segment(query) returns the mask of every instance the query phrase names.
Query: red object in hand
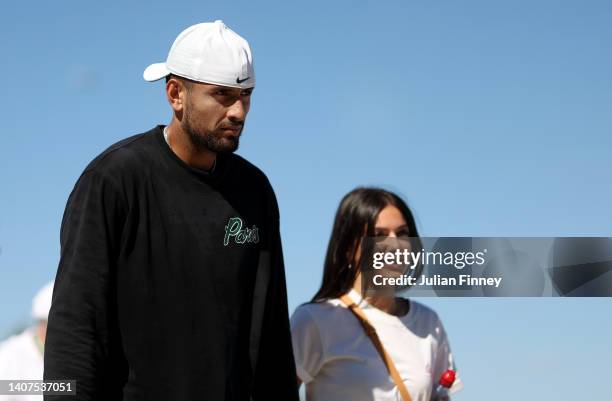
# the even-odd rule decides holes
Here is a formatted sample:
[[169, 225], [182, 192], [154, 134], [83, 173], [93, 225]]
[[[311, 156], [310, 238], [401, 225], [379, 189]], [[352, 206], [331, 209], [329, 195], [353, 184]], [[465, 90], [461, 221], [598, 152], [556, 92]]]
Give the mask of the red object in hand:
[[448, 389], [452, 386], [455, 380], [456, 376], [455, 371], [449, 369], [440, 377], [439, 384], [444, 387]]

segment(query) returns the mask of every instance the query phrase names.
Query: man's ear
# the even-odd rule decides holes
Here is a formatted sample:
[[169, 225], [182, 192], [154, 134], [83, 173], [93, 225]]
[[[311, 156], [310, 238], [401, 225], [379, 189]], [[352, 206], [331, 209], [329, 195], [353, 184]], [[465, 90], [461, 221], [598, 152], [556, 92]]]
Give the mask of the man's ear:
[[175, 112], [179, 113], [183, 111], [186, 95], [187, 89], [183, 82], [176, 78], [172, 77], [166, 81], [166, 91], [167, 99], [169, 103]]

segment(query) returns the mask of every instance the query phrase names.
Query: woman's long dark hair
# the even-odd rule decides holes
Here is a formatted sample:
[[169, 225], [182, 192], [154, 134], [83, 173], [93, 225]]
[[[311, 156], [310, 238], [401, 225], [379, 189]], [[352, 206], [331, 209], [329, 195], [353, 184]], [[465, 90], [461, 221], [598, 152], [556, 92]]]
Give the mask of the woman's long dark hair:
[[396, 194], [379, 188], [367, 187], [359, 187], [348, 193], [342, 200], [337, 211], [325, 259], [323, 277], [321, 286], [310, 302], [319, 302], [329, 299], [337, 298], [349, 292], [353, 285], [359, 270], [354, 260], [357, 247], [363, 237], [373, 237], [376, 221], [381, 211], [388, 206], [395, 206], [402, 214], [408, 227], [410, 237], [419, 237], [413, 215], [406, 203]]

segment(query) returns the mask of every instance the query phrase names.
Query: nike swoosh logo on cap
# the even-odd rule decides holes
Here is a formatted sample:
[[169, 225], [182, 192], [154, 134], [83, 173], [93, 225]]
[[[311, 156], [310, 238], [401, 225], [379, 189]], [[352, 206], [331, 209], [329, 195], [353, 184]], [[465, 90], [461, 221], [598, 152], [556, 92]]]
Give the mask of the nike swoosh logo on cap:
[[247, 77], [243, 79], [241, 79], [237, 78], [236, 81], [237, 85], [238, 84], [242, 83], [246, 81], [251, 77]]

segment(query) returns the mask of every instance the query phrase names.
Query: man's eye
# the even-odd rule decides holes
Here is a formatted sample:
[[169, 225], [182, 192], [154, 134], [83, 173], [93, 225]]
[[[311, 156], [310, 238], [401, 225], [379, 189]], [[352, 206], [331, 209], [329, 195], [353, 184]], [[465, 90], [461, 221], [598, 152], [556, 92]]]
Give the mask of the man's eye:
[[249, 91], [245, 91], [241, 92], [241, 96], [250, 96], [252, 94], [252, 90], [247, 90]]
[[225, 90], [218, 90], [214, 93], [217, 95], [221, 96], [225, 96], [227, 94]]

